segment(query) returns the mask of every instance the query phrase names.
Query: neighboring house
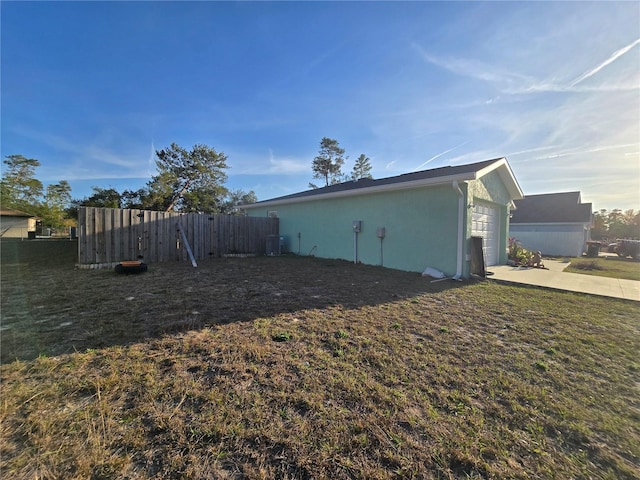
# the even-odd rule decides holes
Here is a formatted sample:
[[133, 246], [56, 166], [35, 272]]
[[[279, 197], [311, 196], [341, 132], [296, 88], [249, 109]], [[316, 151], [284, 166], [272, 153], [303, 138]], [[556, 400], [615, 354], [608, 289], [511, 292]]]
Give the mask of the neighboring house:
[[567, 192], [535, 195], [530, 195], [523, 199], [515, 201], [516, 209], [512, 213], [510, 224], [509, 235], [517, 240], [524, 247], [529, 250], [540, 251], [545, 255], [552, 256], [581, 256], [586, 250], [586, 243], [590, 238], [590, 230], [592, 222], [592, 203], [581, 203], [581, 197], [580, 192]]
[[313, 255], [325, 258], [337, 258], [409, 271], [422, 272], [428, 267], [436, 269], [448, 276], [468, 277], [471, 271], [471, 236], [483, 237], [484, 256], [486, 265], [503, 264], [507, 262], [508, 219], [513, 200], [523, 198], [522, 192], [506, 160], [501, 158], [473, 164], [427, 170], [381, 179], [362, 179], [307, 191], [243, 206], [249, 216], [278, 216], [280, 226], [280, 233], [288, 250], [302, 255]]
[[13, 209], [2, 208], [0, 211], [0, 237], [5, 238], [28, 238], [28, 232], [35, 232], [36, 228], [36, 217], [27, 213]]

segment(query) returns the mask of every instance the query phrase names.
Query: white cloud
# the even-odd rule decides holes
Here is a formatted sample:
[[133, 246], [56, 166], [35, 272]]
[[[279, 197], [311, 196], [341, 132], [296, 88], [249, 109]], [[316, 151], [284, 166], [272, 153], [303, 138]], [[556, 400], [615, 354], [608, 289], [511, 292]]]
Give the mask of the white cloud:
[[425, 61], [456, 74], [464, 77], [468, 77], [497, 85], [501, 85], [529, 83], [534, 80], [529, 77], [495, 65], [492, 65], [480, 60], [465, 58], [461, 58], [450, 56], [446, 58], [434, 55], [426, 51], [419, 44], [411, 44], [419, 53]]
[[272, 174], [283, 174], [287, 175], [292, 174], [297, 174], [305, 172], [310, 172], [310, 163], [307, 159], [303, 160], [287, 157], [278, 158], [274, 155], [272, 150], [269, 150], [269, 168], [267, 169], [267, 173]]
[[[38, 175], [45, 181], [59, 179], [62, 175], [67, 181], [78, 180], [87, 180], [109, 178], [144, 178], [148, 176], [148, 161], [140, 145], [133, 145], [124, 141], [119, 145], [123, 152], [118, 152], [106, 147], [96, 144], [84, 144], [55, 134], [45, 133], [24, 128], [15, 127], [14, 132], [34, 142], [34, 150], [38, 144], [55, 149], [57, 158], [40, 158], [41, 166], [38, 171]], [[50, 165], [67, 164], [63, 171], [59, 168]]]
[[272, 149], [269, 149], [267, 154], [262, 155], [258, 153], [237, 151], [229, 154], [229, 158], [234, 160], [230, 161], [231, 170], [230, 174], [237, 175], [297, 175], [303, 173], [307, 173], [311, 176], [311, 163], [307, 158], [303, 159], [299, 158], [286, 156], [282, 157], [275, 155]]

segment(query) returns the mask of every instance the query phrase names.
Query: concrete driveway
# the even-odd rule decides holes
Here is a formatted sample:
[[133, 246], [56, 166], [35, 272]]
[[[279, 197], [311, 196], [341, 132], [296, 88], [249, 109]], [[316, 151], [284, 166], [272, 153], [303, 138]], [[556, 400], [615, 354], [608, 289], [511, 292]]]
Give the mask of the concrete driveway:
[[569, 273], [562, 271], [568, 266], [569, 262], [544, 259], [544, 265], [549, 269], [543, 269], [523, 267], [516, 267], [505, 265], [499, 265], [488, 267], [486, 271], [494, 273], [486, 278], [500, 281], [517, 283], [570, 291], [640, 301], [640, 281], [627, 280], [579, 274]]

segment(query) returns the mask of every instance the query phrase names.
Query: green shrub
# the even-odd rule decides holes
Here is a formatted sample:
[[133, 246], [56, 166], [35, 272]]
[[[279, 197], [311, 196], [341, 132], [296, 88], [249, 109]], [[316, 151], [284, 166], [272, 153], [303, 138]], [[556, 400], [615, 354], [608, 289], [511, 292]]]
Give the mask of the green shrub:
[[508, 255], [508, 259], [515, 263], [517, 265], [528, 265], [533, 257], [533, 253], [521, 246], [517, 239], [513, 237], [509, 237]]
[[285, 342], [291, 339], [291, 335], [287, 332], [281, 332], [272, 336], [272, 340], [276, 341], [277, 342]]

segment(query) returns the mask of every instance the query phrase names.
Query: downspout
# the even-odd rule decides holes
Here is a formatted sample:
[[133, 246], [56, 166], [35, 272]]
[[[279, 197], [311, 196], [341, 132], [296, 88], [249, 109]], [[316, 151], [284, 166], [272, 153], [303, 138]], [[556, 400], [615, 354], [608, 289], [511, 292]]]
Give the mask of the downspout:
[[452, 183], [453, 190], [458, 194], [458, 228], [457, 251], [456, 273], [453, 279], [456, 280], [462, 280], [463, 251], [464, 241], [464, 230], [463, 226], [464, 216], [464, 195], [456, 179]]

